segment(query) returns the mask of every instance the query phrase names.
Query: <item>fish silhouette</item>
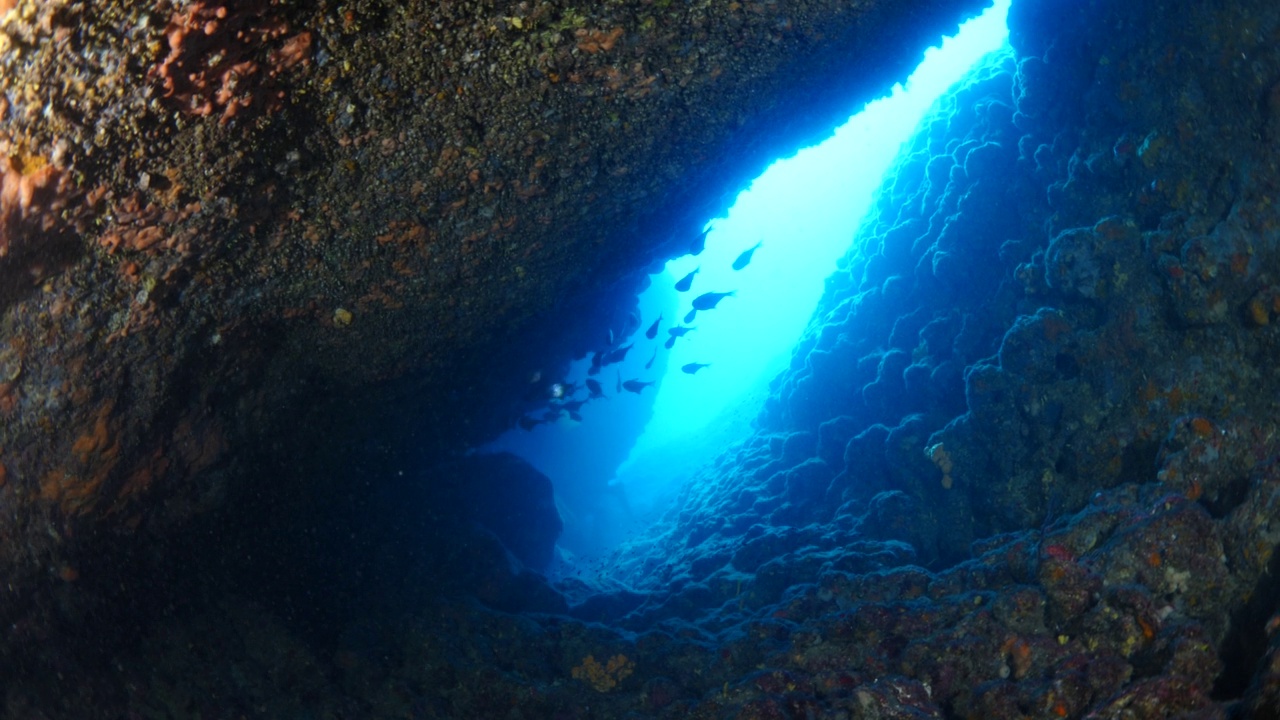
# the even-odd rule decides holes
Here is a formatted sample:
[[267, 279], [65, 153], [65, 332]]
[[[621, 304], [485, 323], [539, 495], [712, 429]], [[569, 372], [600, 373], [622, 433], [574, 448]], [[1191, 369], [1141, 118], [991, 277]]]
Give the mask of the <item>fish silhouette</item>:
[[750, 263], [753, 254], [757, 249], [761, 247], [763, 241], [761, 239], [756, 245], [741, 253], [733, 263], [731, 268], [736, 271], [742, 270], [744, 268]]
[[700, 266], [699, 266], [675, 283], [675, 289], [681, 293], [689, 291], [694, 277], [700, 270]]
[[532, 431], [535, 427], [543, 422], [543, 421], [531, 417], [527, 415], [522, 415], [518, 421], [519, 426], [526, 431]]
[[602, 387], [599, 382], [591, 378], [586, 378], [585, 384], [589, 392], [589, 399], [604, 398]]
[[692, 244], [690, 250], [690, 255], [697, 256], [704, 250], [706, 238], [711, 228], [708, 227], [702, 231]]
[[623, 388], [623, 384], [620, 376], [620, 372], [616, 372], [616, 382], [615, 393], [620, 393]]
[[590, 366], [588, 370], [588, 375], [595, 375], [599, 373], [602, 367], [602, 361], [603, 355], [599, 352], [593, 353]]
[[637, 311], [633, 310], [628, 315], [623, 327], [623, 331], [619, 339], [625, 339], [629, 337], [637, 331], [641, 324], [641, 318]]
[[623, 389], [636, 394], [641, 394], [644, 389], [649, 386], [654, 384], [655, 381], [642, 382], [635, 379], [626, 381], [622, 385]]
[[[702, 294], [693, 300], [692, 304], [693, 310], [705, 310], [714, 309], [723, 298], [736, 295], [736, 291], [730, 291], [722, 293], [710, 292]], [[686, 319], [686, 324], [691, 321]]]
[[651, 339], [655, 338], [661, 321], [664, 317], [660, 314], [659, 318], [655, 320], [653, 324], [646, 330], [645, 334], [646, 338]]
[[678, 336], [677, 335], [672, 335], [664, 344], [665, 349], [672, 349]]
[[655, 347], [653, 354], [651, 358], [645, 365], [645, 369], [651, 369], [652, 366], [657, 356], [657, 350]]
[[680, 337], [696, 329], [695, 327], [677, 326], [669, 329], [668, 330], [669, 335], [676, 337]]
[[627, 354], [632, 347], [634, 343], [632, 343], [621, 347], [607, 354], [602, 361], [602, 366], [614, 364], [624, 361]]
[[688, 374], [695, 374], [701, 369], [709, 366], [709, 363], [689, 363], [682, 366], [682, 371]]

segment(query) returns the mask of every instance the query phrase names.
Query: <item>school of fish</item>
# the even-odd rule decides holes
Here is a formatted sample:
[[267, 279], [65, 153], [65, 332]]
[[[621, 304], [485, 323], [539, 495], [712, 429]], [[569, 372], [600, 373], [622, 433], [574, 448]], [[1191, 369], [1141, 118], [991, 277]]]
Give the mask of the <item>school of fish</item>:
[[[622, 363], [636, 343], [618, 344], [633, 335], [641, 325], [640, 318], [634, 312], [628, 319], [619, 337], [610, 328], [602, 348], [592, 351], [586, 378], [581, 382], [552, 382], [542, 394], [546, 399], [546, 406], [540, 415], [522, 414], [517, 421], [518, 426], [529, 432], [543, 423], [554, 423], [565, 417], [575, 422], [582, 422], [581, 408], [588, 402], [609, 397], [604, 387], [595, 377], [606, 367]], [[736, 290], [723, 292], [706, 291], [693, 299], [689, 311], [683, 316], [683, 324], [675, 324], [667, 328], [668, 337], [663, 343], [664, 349], [671, 350], [678, 339], [696, 329], [692, 324], [698, 313], [715, 309], [723, 299], [735, 296]], [[623, 379], [619, 369], [615, 374], [614, 395], [626, 392], [641, 395], [646, 388], [656, 384], [657, 380]], [[741, 271], [749, 265], [755, 252], [764, 244], [762, 240], [738, 255], [730, 267], [735, 271]], [[702, 267], [698, 266], [675, 283], [674, 288], [679, 293], [688, 293]], [[689, 255], [698, 256], [704, 249], [709, 228], [700, 233], [691, 244]], [[651, 341], [656, 339], [665, 317], [661, 314], [645, 330], [644, 337]], [[710, 363], [690, 362], [681, 367], [682, 372], [691, 375], [710, 367]], [[651, 356], [643, 367], [651, 370], [659, 351], [655, 345]], [[542, 388], [541, 373], [533, 373], [530, 384]], [[578, 400], [577, 393], [585, 391], [586, 396]]]

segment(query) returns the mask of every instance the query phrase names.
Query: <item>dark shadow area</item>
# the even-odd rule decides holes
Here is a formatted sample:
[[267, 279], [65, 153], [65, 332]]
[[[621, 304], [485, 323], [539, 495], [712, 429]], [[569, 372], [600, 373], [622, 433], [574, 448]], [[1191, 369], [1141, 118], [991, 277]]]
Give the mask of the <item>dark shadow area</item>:
[[565, 604], [540, 574], [553, 560], [553, 548], [562, 528], [547, 477], [511, 455], [472, 456], [441, 461], [408, 449], [395, 449], [374, 434], [357, 437], [353, 431], [353, 444], [335, 448], [311, 448], [311, 456], [301, 463], [277, 457], [264, 462], [263, 483], [231, 498], [234, 511], [218, 512], [189, 537], [223, 587], [257, 601], [307, 641], [323, 648], [340, 648], [350, 627], [379, 618], [389, 622], [443, 597], [472, 596], [491, 608], [507, 611], [565, 611]]
[[[49, 278], [57, 276], [75, 263], [85, 250], [79, 239], [68, 228], [61, 232], [42, 232], [32, 224], [18, 223], [15, 230], [0, 229], [0, 233], [12, 232], [21, 241], [9, 244], [7, 254], [0, 256], [0, 312], [4, 312], [10, 305], [39, 291], [43, 283]], [[4, 244], [0, 242], [0, 249], [4, 248]]]
[[1240, 699], [1264, 669], [1262, 662], [1267, 655], [1270, 638], [1268, 623], [1280, 605], [1280, 553], [1275, 553], [1253, 588], [1244, 595], [1248, 599], [1232, 611], [1229, 618], [1229, 630], [1219, 649], [1224, 667], [1213, 685], [1212, 696], [1221, 702]]

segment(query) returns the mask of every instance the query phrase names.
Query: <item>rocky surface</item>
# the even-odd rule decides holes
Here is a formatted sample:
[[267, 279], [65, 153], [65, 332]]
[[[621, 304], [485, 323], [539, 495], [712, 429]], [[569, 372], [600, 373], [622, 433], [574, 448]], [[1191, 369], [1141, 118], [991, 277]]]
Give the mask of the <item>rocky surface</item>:
[[[146, 252], [153, 224], [198, 222], [209, 210], [110, 206], [112, 246], [86, 251], [77, 239], [104, 221], [83, 208], [126, 200], [77, 180], [81, 164], [11, 148], [5, 178], [0, 273], [36, 273], [45, 285], [11, 295], [4, 322], [32, 334], [80, 322], [79, 364], [20, 364], [1, 397], [21, 419], [3, 432], [33, 434], [49, 411], [74, 420], [17, 451], [4, 492], [14, 529], [55, 531], [9, 547], [50, 575], [45, 594], [16, 592], [6, 647], [5, 711], [12, 717], [1007, 718], [1276, 718], [1280, 688], [1280, 559], [1276, 349], [1280, 312], [1280, 218], [1273, 202], [1280, 177], [1280, 10], [1261, 0], [1228, 4], [1028, 1], [1013, 6], [1010, 51], [992, 58], [940, 104], [902, 156], [758, 420], [760, 428], [705, 469], [650, 537], [621, 550], [611, 565], [552, 584], [511, 558], [515, 534], [442, 522], [458, 506], [423, 491], [460, 474], [438, 466], [440, 415], [401, 412], [433, 401], [463, 438], [509, 412], [469, 391], [467, 372], [450, 388], [421, 361], [395, 366], [420, 337], [408, 330], [382, 354], [375, 329], [400, 309], [357, 307], [338, 271], [377, 274], [404, 243], [361, 253], [354, 229], [342, 251], [320, 241], [307, 283], [293, 279], [297, 238], [285, 232], [272, 253], [253, 242], [258, 216], [237, 203], [226, 250]], [[179, 124], [221, 137], [297, 132], [280, 120], [316, 106], [341, 111], [342, 88], [320, 99], [296, 73], [322, 75], [323, 30], [304, 43], [301, 9], [264, 3], [221, 18], [188, 4], [170, 35], [201, 19], [265, 43], [258, 53], [230, 47], [236, 78], [156, 70], [160, 108], [180, 97]], [[582, 83], [551, 54], [540, 73], [584, 102], [655, 102], [658, 88], [583, 73], [637, 36], [593, 20], [563, 35]], [[84, 266], [126, 283], [125, 260], [139, 265], [130, 320], [160, 292], [151, 323], [106, 345], [92, 308], [57, 298], [98, 290], [66, 281]], [[182, 396], [156, 386], [138, 398], [183, 398], [152, 406], [91, 389], [158, 378], [151, 364], [97, 371], [89, 359], [140, 343], [183, 371]], [[572, 231], [549, 264], [570, 289], [616, 275], [667, 246], [624, 242], [576, 265]], [[362, 198], [331, 236], [400, 205], [375, 202], [377, 172], [326, 198], [293, 196], [304, 229], [333, 197]], [[352, 130], [333, 155], [361, 167], [375, 151], [390, 173], [402, 146]], [[240, 324], [216, 332], [240, 366], [171, 319], [239, 309]], [[583, 220], [649, 227], [603, 204], [628, 202], [602, 169]], [[768, 15], [779, 7], [654, 5], [624, 11], [721, 17]], [[432, 325], [434, 333], [469, 318], [522, 325], [487, 298]], [[329, 33], [393, 27], [401, 14], [338, 14]], [[283, 299], [321, 288], [327, 295], [291, 323], [273, 320]], [[170, 418], [150, 455], [133, 455], [141, 416]], [[282, 428], [280, 408], [301, 409], [306, 428], [245, 445], [246, 434]], [[182, 294], [145, 281], [164, 264], [191, 272]], [[558, 184], [527, 201], [551, 209], [577, 176], [548, 171]], [[270, 257], [282, 267], [259, 272], [261, 295], [228, 280]], [[36, 269], [29, 244], [37, 225], [59, 260]], [[77, 474], [26, 474], [50, 456], [77, 463]], [[548, 27], [508, 9], [495, 33]], [[29, 31], [55, 34], [65, 14], [27, 17]], [[98, 567], [59, 560], [96, 539]], [[450, 161], [485, 176], [484, 156], [461, 152]], [[485, 356], [481, 329], [456, 341]], [[466, 86], [432, 102], [468, 103]], [[311, 361], [285, 379], [285, 357]], [[500, 501], [473, 518], [509, 516]], [[528, 386], [523, 367], [497, 379]], [[40, 345], [6, 344], [9, 359]], [[491, 287], [483, 263], [469, 282]], [[573, 327], [554, 340], [573, 347]]]

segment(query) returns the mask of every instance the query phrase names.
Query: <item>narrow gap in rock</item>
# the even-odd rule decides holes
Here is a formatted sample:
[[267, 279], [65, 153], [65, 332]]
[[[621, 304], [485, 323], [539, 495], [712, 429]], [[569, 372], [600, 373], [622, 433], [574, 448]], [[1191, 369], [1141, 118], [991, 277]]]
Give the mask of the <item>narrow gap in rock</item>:
[[529, 382], [545, 394], [545, 404], [520, 418], [519, 426], [483, 449], [483, 453], [510, 452], [522, 457], [553, 480], [557, 509], [565, 524], [553, 573], [577, 574], [583, 561], [605, 555], [621, 543], [653, 527], [683, 487], [728, 447], [750, 435], [775, 378], [786, 368], [826, 286], [848, 280], [846, 254], [884, 174], [931, 105], [983, 57], [1005, 43], [1008, 2], [999, 2], [936, 48], [930, 48], [914, 74], [887, 97], [870, 103], [824, 142], [777, 161], [739, 195], [726, 214], [708, 221], [702, 236], [690, 239], [688, 254], [672, 259], [654, 274], [619, 330], [606, 332], [593, 351], [575, 361], [566, 375], [552, 383], [537, 373]]
[[1260, 575], [1252, 591], [1245, 596], [1249, 599], [1231, 613], [1229, 630], [1221, 646], [1221, 655], [1225, 670], [1218, 675], [1212, 691], [1212, 697], [1219, 700], [1233, 700], [1241, 697], [1261, 668], [1260, 664], [1266, 653], [1270, 636], [1267, 631], [1268, 622], [1280, 605], [1280, 552], [1272, 555], [1265, 572]]

